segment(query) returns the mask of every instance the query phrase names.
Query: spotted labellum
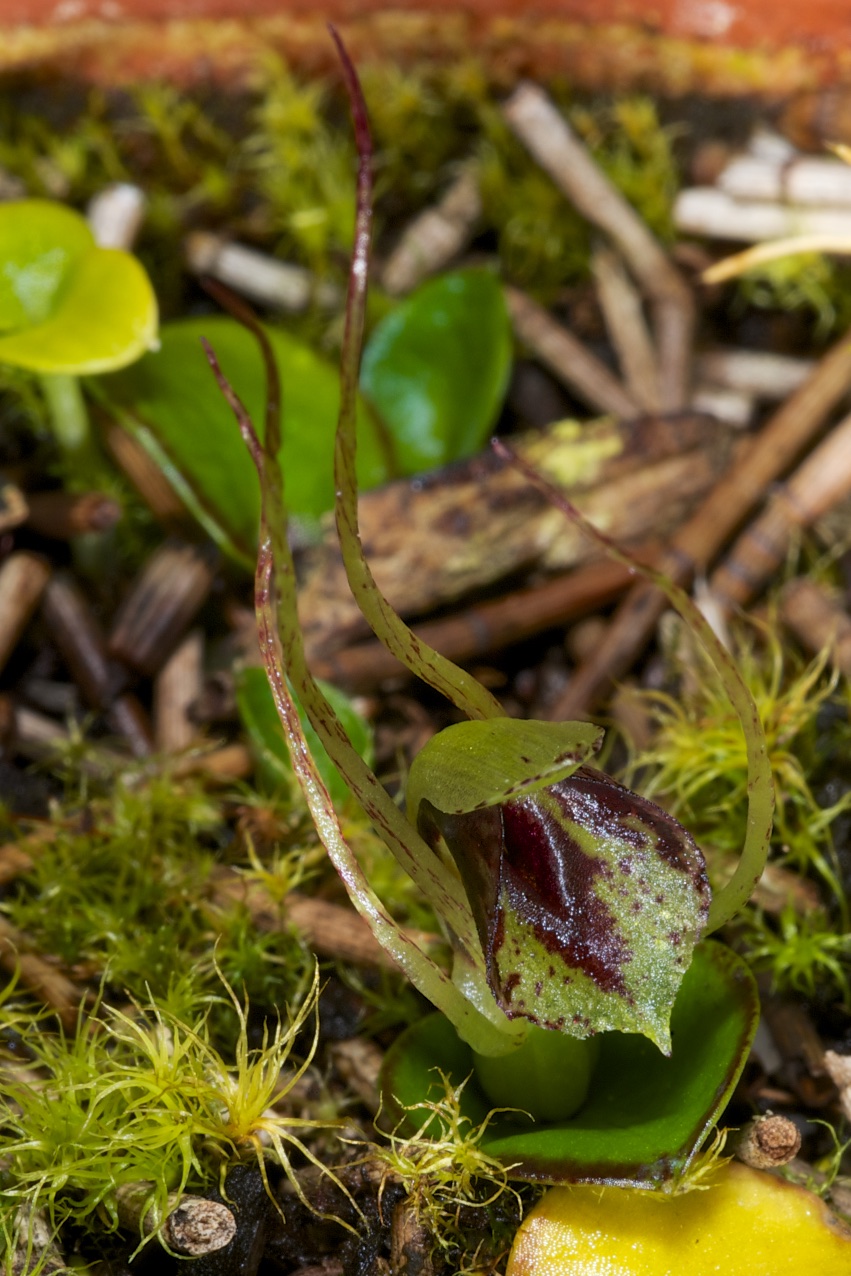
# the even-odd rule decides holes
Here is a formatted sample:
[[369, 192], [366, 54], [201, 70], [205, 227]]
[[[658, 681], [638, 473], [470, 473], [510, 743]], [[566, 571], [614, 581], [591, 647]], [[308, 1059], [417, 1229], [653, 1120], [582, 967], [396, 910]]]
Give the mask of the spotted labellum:
[[[386, 1080], [388, 1106], [426, 1097], [435, 1061], [451, 1071], [476, 1066], [479, 1084], [490, 1101], [524, 1109], [540, 1121], [565, 1122], [584, 1102], [612, 1129], [604, 1078], [623, 1065], [655, 1077], [659, 1066], [640, 1050], [624, 1065], [617, 1042], [639, 1038], [660, 1060], [671, 1052], [671, 1018], [680, 1023], [675, 1041], [715, 1040], [714, 1054], [693, 1086], [694, 1069], [677, 1062], [657, 1085], [669, 1088], [682, 1071], [686, 1132], [669, 1113], [653, 1125], [652, 1151], [611, 1152], [627, 1181], [639, 1171], [653, 1176], [675, 1142], [681, 1159], [692, 1155], [740, 1070], [755, 1023], [753, 983], [740, 961], [718, 945], [701, 945], [702, 958], [691, 967], [696, 944], [743, 905], [763, 868], [772, 813], [771, 777], [756, 709], [736, 667], [685, 594], [663, 578], [625, 559], [661, 586], [709, 652], [743, 723], [751, 772], [749, 827], [740, 865], [712, 902], [702, 855], [687, 831], [658, 806], [627, 790], [591, 765], [603, 737], [600, 728], [586, 723], [521, 722], [509, 718], [488, 690], [415, 637], [379, 592], [359, 540], [355, 468], [355, 413], [371, 229], [371, 147], [365, 108], [354, 69], [337, 39], [351, 104], [359, 156], [357, 214], [341, 371], [341, 407], [335, 450], [336, 521], [348, 582], [368, 623], [393, 654], [469, 718], [437, 734], [413, 761], [405, 817], [355, 750], [307, 666], [298, 616], [279, 451], [280, 388], [267, 337], [250, 315], [240, 312], [266, 351], [267, 409], [263, 442], [208, 349], [208, 355], [261, 476], [262, 516], [255, 596], [261, 651], [292, 759], [321, 838], [355, 906], [410, 980], [445, 1017], [441, 1027], [418, 1025], [397, 1044]], [[396, 924], [374, 892], [350, 847], [303, 735], [293, 691], [339, 772], [388, 847], [429, 900], [452, 946], [452, 966], [447, 970]], [[627, 557], [581, 518], [572, 505], [502, 447], [503, 463], [517, 465], [615, 558]], [[548, 1178], [595, 1177], [575, 1149], [548, 1162]], [[719, 1025], [717, 1032], [702, 1024], [695, 997]], [[685, 980], [690, 985], [688, 1008], [678, 998]], [[512, 1164], [526, 1161], [508, 1146]]]
[[[582, 1037], [610, 1029], [647, 1034], [666, 1054], [670, 1050], [669, 1017], [681, 980], [708, 918], [709, 890], [703, 858], [689, 833], [661, 808], [629, 791], [582, 761], [601, 744], [602, 732], [577, 727], [576, 758], [563, 778], [536, 789], [521, 773], [529, 755], [517, 755], [516, 722], [498, 718], [487, 724], [463, 723], [441, 732], [415, 759], [408, 784], [409, 809], [420, 834], [433, 847], [445, 846], [460, 874], [475, 921], [487, 982], [498, 1008], [510, 1019], [522, 1018], [541, 1027]], [[490, 759], [505, 755], [506, 784], [485, 786], [474, 765], [486, 737]], [[471, 760], [469, 776], [460, 771], [459, 760]]]

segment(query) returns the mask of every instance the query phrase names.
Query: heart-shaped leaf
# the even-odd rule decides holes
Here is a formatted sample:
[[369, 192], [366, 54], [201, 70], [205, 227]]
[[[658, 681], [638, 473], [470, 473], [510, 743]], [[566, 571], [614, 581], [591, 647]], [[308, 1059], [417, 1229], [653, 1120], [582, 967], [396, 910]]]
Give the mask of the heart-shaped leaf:
[[[256, 423], [264, 421], [265, 381], [262, 359], [252, 334], [230, 318], [215, 316], [177, 321], [162, 327], [160, 350], [120, 374], [98, 382], [108, 410], [138, 439], [162, 470], [186, 505], [225, 552], [252, 569], [259, 522], [260, 497], [256, 472], [202, 351], [201, 338], [207, 338], [231, 384]], [[334, 485], [331, 458], [339, 404], [339, 373], [303, 343], [278, 330], [268, 330], [283, 386], [284, 440], [280, 456], [286, 479], [288, 504], [292, 514], [313, 520], [334, 505]], [[358, 421], [359, 432], [358, 477], [363, 487], [375, 486], [389, 478], [388, 457], [373, 419], [361, 404]]]
[[[725, 946], [709, 941], [699, 945], [681, 986], [671, 1019], [673, 1050], [670, 1058], [664, 1058], [646, 1038], [614, 1032], [600, 1036], [600, 1053], [585, 1105], [566, 1122], [531, 1124], [521, 1113], [493, 1115], [481, 1147], [511, 1168], [512, 1177], [554, 1183], [586, 1182], [631, 1185], [661, 1184], [683, 1175], [728, 1101], [745, 1062], [760, 1013], [756, 985], [745, 963]], [[440, 1097], [438, 1069], [458, 1085], [473, 1073], [473, 1054], [442, 1015], [432, 1015], [407, 1029], [388, 1051], [381, 1075], [382, 1101], [391, 1121], [403, 1121], [412, 1133], [429, 1114], [418, 1104]], [[491, 1107], [472, 1077], [461, 1093], [462, 1112], [476, 1125], [483, 1121]], [[522, 1110], [525, 1097], [520, 1092], [514, 1102]], [[560, 1076], [553, 1075], [552, 1087], [560, 1087]]]
[[394, 451], [403, 474], [413, 474], [474, 454], [484, 445], [499, 412], [508, 383], [512, 353], [511, 330], [501, 287], [492, 273], [478, 268], [445, 274], [423, 285], [378, 324], [364, 350], [361, 372], [361, 386], [387, 426], [394, 441]]
[[[260, 779], [269, 790], [274, 791], [290, 785], [293, 777], [291, 758], [265, 671], [261, 666], [245, 666], [236, 673], [236, 691], [239, 713], [248, 735]], [[355, 752], [369, 764], [372, 758], [372, 734], [368, 723], [356, 710], [347, 696], [331, 684], [320, 682], [320, 688], [343, 726]], [[308, 748], [335, 806], [342, 810], [351, 799], [351, 792], [347, 783], [332, 762], [298, 701], [294, 696]]]
[[83, 375], [113, 370], [132, 362], [156, 344], [157, 305], [151, 284], [141, 264], [129, 253], [98, 248], [84, 218], [66, 207], [43, 200], [27, 200], [0, 205], [0, 361], [40, 373]]

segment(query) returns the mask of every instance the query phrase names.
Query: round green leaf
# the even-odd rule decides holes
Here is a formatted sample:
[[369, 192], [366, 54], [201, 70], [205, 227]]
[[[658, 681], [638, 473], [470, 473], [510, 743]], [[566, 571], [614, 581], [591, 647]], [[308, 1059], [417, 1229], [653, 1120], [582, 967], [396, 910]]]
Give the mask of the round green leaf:
[[[291, 784], [293, 774], [289, 751], [265, 671], [261, 666], [245, 666], [236, 672], [237, 703], [241, 719], [246, 730], [260, 780], [270, 792]], [[321, 682], [320, 687], [343, 726], [355, 751], [369, 763], [372, 753], [372, 733], [369, 724], [355, 709], [350, 699], [334, 685]], [[331, 761], [320, 739], [296, 699], [300, 720], [309, 749], [335, 806], [340, 809], [351, 799], [351, 792], [345, 780]]]
[[470, 269], [443, 275], [419, 288], [376, 327], [364, 351], [360, 386], [377, 409], [392, 437], [395, 457], [403, 473], [412, 474], [472, 455], [482, 447], [497, 418], [507, 386], [512, 354], [510, 326], [501, 287], [490, 271]]
[[[138, 438], [194, 515], [223, 550], [253, 570], [260, 508], [259, 481], [230, 409], [219, 390], [203, 352], [200, 339], [205, 336], [216, 353], [224, 373], [247, 408], [260, 435], [264, 431], [265, 379], [261, 357], [254, 337], [238, 323], [221, 315], [168, 323], [161, 331], [161, 347], [118, 375], [98, 382], [108, 410]], [[283, 440], [281, 459], [285, 474], [288, 507], [296, 515], [314, 519], [334, 506], [333, 443], [339, 404], [339, 373], [304, 344], [281, 331], [269, 330], [283, 388]], [[358, 478], [363, 487], [375, 486], [390, 477], [385, 452], [373, 420], [363, 406], [359, 416]]]
[[45, 201], [29, 200], [0, 206], [0, 346], [0, 361], [40, 373], [81, 375], [113, 370], [135, 360], [156, 343], [157, 307], [151, 284], [141, 264], [129, 253], [98, 248], [84, 219], [64, 206]]
[[[729, 949], [711, 941], [699, 945], [681, 986], [671, 1020], [673, 1052], [667, 1059], [645, 1038], [613, 1032], [600, 1035], [600, 1058], [591, 1080], [588, 1101], [565, 1122], [532, 1124], [520, 1114], [497, 1114], [492, 1118], [481, 1148], [512, 1168], [512, 1177], [547, 1182], [586, 1182], [637, 1185], [661, 1184], [684, 1173], [726, 1104], [745, 1063], [758, 1020], [759, 1002], [755, 983], [745, 963]], [[386, 1056], [381, 1082], [384, 1107], [392, 1121], [405, 1118], [415, 1129], [428, 1114], [416, 1105], [439, 1096], [438, 1068], [457, 1086], [473, 1071], [472, 1053], [443, 1016], [433, 1014], [402, 1033]], [[491, 1106], [472, 1077], [462, 1092], [462, 1110], [476, 1125], [483, 1121]], [[523, 1110], [522, 1089], [513, 1102]], [[553, 1088], [561, 1086], [560, 1076], [553, 1075]]]

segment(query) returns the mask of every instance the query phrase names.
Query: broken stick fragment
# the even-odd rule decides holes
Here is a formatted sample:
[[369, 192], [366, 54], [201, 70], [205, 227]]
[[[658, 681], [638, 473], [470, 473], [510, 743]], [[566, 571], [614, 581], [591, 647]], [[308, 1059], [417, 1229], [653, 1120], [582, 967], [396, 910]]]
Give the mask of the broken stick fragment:
[[230, 1243], [236, 1232], [236, 1220], [233, 1213], [225, 1204], [197, 1196], [173, 1194], [169, 1197], [164, 1217], [152, 1201], [152, 1183], [121, 1184], [116, 1193], [116, 1201], [120, 1223], [126, 1230], [148, 1235], [155, 1233], [166, 1248], [182, 1256], [194, 1258], [217, 1251]]
[[472, 168], [466, 166], [435, 206], [424, 211], [407, 226], [381, 272], [380, 281], [385, 290], [392, 295], [401, 295], [410, 291], [425, 278], [447, 266], [467, 245], [482, 211], [482, 205], [477, 175]]
[[735, 1140], [734, 1151], [737, 1158], [753, 1168], [761, 1170], [775, 1169], [792, 1161], [801, 1148], [801, 1134], [794, 1122], [785, 1116], [769, 1113], [753, 1118], [739, 1133]]
[[851, 416], [848, 416], [812, 451], [788, 481], [772, 498], [767, 506], [740, 536], [727, 557], [710, 579], [710, 591], [725, 606], [744, 605], [757, 595], [783, 561], [796, 532], [810, 526], [832, 508], [851, 491]]

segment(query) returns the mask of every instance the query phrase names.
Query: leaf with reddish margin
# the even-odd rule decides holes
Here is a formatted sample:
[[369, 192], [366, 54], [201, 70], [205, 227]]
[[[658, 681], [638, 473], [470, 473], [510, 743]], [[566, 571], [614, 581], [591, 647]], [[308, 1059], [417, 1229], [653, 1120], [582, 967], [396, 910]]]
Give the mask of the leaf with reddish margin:
[[584, 766], [546, 788], [464, 812], [448, 814], [426, 797], [420, 800], [417, 818], [420, 833], [437, 848], [448, 850], [458, 867], [479, 931], [490, 989], [504, 1014], [581, 1037], [612, 1029], [647, 1035], [665, 1054], [670, 1053], [669, 1020], [674, 1001], [709, 912], [709, 889], [703, 858], [692, 838], [667, 812], [591, 768]]
[[[547, 1183], [584, 1182], [656, 1187], [674, 1182], [687, 1172], [701, 1144], [720, 1116], [744, 1067], [759, 1017], [759, 997], [753, 977], [740, 957], [712, 940], [698, 945], [673, 1011], [674, 1051], [665, 1059], [645, 1038], [615, 1032], [600, 1037], [600, 1058], [590, 1084], [587, 1101], [574, 1116], [560, 1122], [530, 1122], [518, 1111], [493, 1114], [481, 1147], [509, 1168], [510, 1177]], [[469, 1079], [459, 1095], [462, 1113], [475, 1127], [485, 1119], [492, 1105], [471, 1076], [472, 1054], [441, 1015], [431, 1015], [406, 1030], [388, 1050], [381, 1072], [382, 1106], [388, 1126], [404, 1121], [399, 1133], [413, 1133], [429, 1115], [421, 1104], [438, 1096], [441, 1072], [456, 1086]], [[554, 1075], [551, 1085], [558, 1087], [561, 1079]]]

